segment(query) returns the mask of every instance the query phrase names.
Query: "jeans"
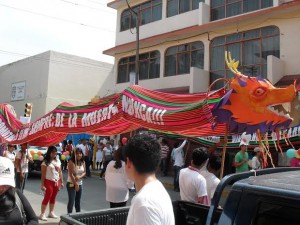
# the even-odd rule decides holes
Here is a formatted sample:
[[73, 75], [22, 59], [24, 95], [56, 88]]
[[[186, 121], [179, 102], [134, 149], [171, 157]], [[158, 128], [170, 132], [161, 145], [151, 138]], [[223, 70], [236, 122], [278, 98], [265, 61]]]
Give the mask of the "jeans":
[[103, 168], [100, 174], [100, 177], [101, 179], [106, 171], [107, 165], [108, 165], [110, 161], [105, 161], [103, 164]]
[[179, 175], [180, 171], [183, 167], [178, 166], [174, 166], [174, 190], [179, 190]]
[[168, 167], [167, 163], [167, 159], [161, 159], [160, 167], [161, 171], [165, 177], [166, 175], [167, 177], [167, 168], [168, 170], [167, 166]]
[[79, 189], [76, 193], [75, 186], [71, 187], [70, 188], [70, 183], [72, 186], [72, 183], [68, 182], [67, 182], [68, 200], [67, 209], [68, 213], [72, 213], [74, 204], [74, 200], [75, 202], [75, 208], [76, 212], [80, 212], [81, 210], [80, 203], [82, 191], [82, 185], [79, 185]]
[[16, 174], [15, 180], [16, 178], [16, 188], [18, 188], [23, 194], [23, 190], [24, 190], [28, 175], [28, 173], [24, 173], [24, 178], [25, 179], [21, 180], [21, 174], [22, 173], [18, 172]]

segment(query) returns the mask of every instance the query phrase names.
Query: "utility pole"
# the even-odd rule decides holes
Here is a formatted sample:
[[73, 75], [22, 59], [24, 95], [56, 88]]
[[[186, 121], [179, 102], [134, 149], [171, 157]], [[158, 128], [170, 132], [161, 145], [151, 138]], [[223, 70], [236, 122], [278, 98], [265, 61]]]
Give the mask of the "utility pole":
[[139, 22], [140, 14], [140, 10], [138, 9], [136, 13], [131, 7], [128, 2], [128, 0], [126, 0], [127, 5], [130, 10], [136, 17], [136, 50], [135, 67], [135, 85], [138, 85], [139, 73], [139, 26], [140, 20]]

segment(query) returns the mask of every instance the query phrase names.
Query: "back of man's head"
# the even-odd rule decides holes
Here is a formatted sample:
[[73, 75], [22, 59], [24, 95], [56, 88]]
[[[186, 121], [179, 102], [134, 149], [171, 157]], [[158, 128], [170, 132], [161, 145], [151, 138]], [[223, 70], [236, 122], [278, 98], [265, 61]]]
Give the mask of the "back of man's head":
[[128, 140], [128, 141], [124, 148], [124, 152], [125, 162], [127, 158], [132, 162], [137, 172], [142, 174], [151, 173], [155, 172], [157, 169], [160, 163], [161, 158], [160, 145], [154, 138], [146, 134], [137, 134]]
[[209, 167], [215, 171], [216, 171], [220, 170], [221, 166], [221, 158], [213, 155], [213, 157], [212, 155], [209, 159], [209, 164], [208, 162]]
[[192, 155], [193, 164], [196, 166], [200, 166], [208, 159], [208, 155], [207, 151], [203, 150], [205, 149], [199, 148], [197, 148], [193, 150]]

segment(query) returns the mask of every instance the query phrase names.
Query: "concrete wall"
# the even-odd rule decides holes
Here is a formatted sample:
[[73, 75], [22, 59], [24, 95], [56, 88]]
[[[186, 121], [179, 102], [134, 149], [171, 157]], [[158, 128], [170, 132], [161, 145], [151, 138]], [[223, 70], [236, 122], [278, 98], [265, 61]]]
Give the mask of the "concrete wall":
[[[63, 102], [68, 102], [77, 105], [85, 105], [90, 101], [92, 97], [97, 96], [103, 97], [115, 93], [115, 82], [113, 74], [113, 65], [93, 60], [71, 55], [51, 51], [50, 51], [0, 67], [0, 103], [9, 103], [15, 107], [18, 117], [24, 114], [25, 104], [27, 102], [33, 103], [32, 121], [44, 115]], [[26, 81], [26, 91], [24, 100], [16, 101], [11, 101], [11, 84], [17, 82]]]
[[[33, 109], [32, 119], [38, 118], [41, 115], [45, 114], [45, 108], [46, 102], [49, 71], [49, 60], [50, 52], [46, 52], [23, 60], [0, 67], [0, 103], [8, 103], [15, 107], [18, 117], [24, 114], [25, 104], [27, 102], [33, 103], [34, 111]], [[21, 81], [25, 81], [26, 83], [25, 96], [24, 100], [15, 101], [11, 102], [12, 84]]]
[[114, 81], [112, 76], [108, 76], [111, 74], [113, 66], [110, 64], [76, 56], [63, 54], [56, 52], [51, 52], [51, 61], [49, 71], [50, 76], [49, 77], [47, 99], [47, 106], [46, 111], [50, 111], [59, 104], [66, 101], [75, 105], [84, 105], [88, 103], [92, 97], [97, 96], [103, 97], [114, 92], [113, 87]]

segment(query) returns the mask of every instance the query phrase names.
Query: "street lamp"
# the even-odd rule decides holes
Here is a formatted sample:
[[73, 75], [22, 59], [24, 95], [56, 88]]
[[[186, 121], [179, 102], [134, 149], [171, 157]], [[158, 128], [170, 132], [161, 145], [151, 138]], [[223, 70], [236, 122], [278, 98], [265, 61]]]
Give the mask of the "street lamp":
[[135, 67], [135, 84], [138, 85], [139, 71], [139, 20], [140, 10], [138, 9], [136, 13], [131, 7], [128, 2], [128, 0], [126, 0], [127, 5], [131, 12], [135, 14], [136, 18], [136, 50]]

